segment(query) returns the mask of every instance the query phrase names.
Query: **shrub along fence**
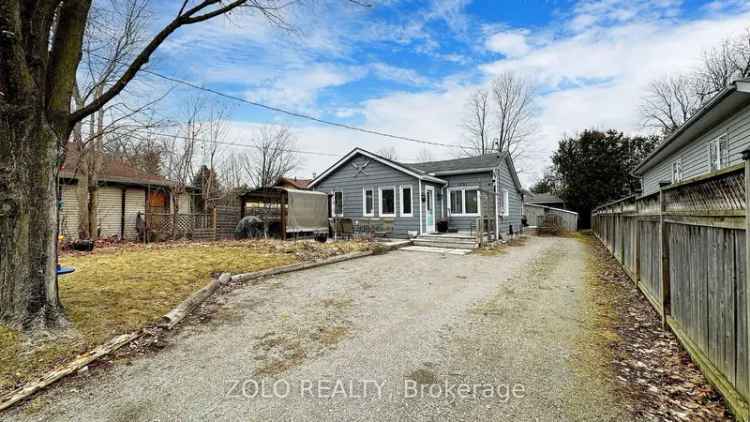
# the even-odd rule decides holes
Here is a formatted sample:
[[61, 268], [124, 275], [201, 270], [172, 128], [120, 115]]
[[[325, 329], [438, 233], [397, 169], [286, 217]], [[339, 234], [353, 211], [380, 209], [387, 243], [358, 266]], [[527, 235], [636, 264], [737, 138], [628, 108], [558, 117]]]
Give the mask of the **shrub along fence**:
[[676, 335], [707, 377], [724, 395], [738, 419], [748, 420], [748, 400], [750, 396], [748, 363], [750, 356], [748, 281], [746, 234], [748, 226], [746, 194], [750, 180], [750, 151], [745, 151], [745, 163], [681, 183], [662, 185], [659, 192], [644, 196], [632, 196], [598, 207], [592, 214], [593, 232], [614, 256], [661, 316], [664, 322]]

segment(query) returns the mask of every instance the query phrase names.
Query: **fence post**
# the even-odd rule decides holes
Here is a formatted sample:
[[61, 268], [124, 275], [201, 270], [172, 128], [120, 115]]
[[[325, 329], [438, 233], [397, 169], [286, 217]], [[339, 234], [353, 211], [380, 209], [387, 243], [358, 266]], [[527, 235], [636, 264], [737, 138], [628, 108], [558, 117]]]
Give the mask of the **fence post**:
[[218, 220], [217, 211], [217, 207], [213, 207], [215, 208], [212, 208], [212, 216], [213, 236], [213, 240], [216, 241], [217, 239], [217, 226]]
[[633, 229], [635, 237], [632, 253], [636, 255], [634, 255], [635, 260], [634, 273], [634, 282], [636, 286], [639, 286], [640, 278], [641, 267], [640, 250], [641, 246], [640, 235], [640, 211], [641, 205], [637, 198], [635, 201], [635, 213], [633, 217], [632, 216], [633, 226], [632, 231]]
[[[745, 164], [745, 214], [746, 222], [745, 226], [746, 252], [746, 265], [744, 285], [742, 288], [744, 289], [745, 301], [745, 327], [750, 327], [750, 299], [750, 283], [748, 279], [750, 276], [750, 242], [747, 241], [750, 239], [750, 149], [747, 149], [742, 152], [742, 156]], [[750, 334], [747, 334], [745, 341], [746, 341], [745, 350], [750, 350]], [[750, 377], [750, 371], [748, 371], [748, 377]]]
[[659, 229], [660, 251], [661, 257], [660, 264], [661, 292], [662, 322], [665, 328], [667, 327], [667, 319], [671, 312], [670, 272], [669, 264], [669, 224], [665, 222], [666, 203], [664, 189], [671, 184], [668, 182], [659, 182], [660, 189], [659, 198]]

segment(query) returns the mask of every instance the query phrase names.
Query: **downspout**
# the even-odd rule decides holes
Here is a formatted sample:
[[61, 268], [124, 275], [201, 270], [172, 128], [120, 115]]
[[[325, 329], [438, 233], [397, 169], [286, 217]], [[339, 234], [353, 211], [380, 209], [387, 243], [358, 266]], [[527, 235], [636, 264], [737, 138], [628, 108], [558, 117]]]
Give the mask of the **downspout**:
[[423, 221], [422, 223], [423, 217], [422, 195], [422, 179], [420, 178], [418, 179], [419, 193], [418, 199], [419, 203], [419, 234], [422, 235], [423, 233]]
[[499, 218], [499, 203], [498, 199], [499, 191], [499, 171], [495, 169], [494, 174], [494, 181], [495, 187], [494, 185], [495, 197], [495, 218], [496, 222], [495, 231], [495, 240], [498, 241], [499, 237], [500, 230], [499, 229], [500, 225]]

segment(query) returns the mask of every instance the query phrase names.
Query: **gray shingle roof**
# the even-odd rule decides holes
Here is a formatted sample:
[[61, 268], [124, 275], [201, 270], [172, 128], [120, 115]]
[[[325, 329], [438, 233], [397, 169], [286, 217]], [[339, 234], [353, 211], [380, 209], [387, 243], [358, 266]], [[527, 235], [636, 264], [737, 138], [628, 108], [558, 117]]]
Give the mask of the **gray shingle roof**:
[[527, 196], [526, 202], [532, 204], [558, 203], [562, 203], [565, 202], [558, 197], [551, 194], [546, 193], [538, 194], [534, 194], [532, 193]]
[[427, 173], [439, 174], [443, 172], [448, 172], [475, 169], [484, 169], [498, 166], [504, 159], [506, 153], [494, 153], [479, 156], [455, 159], [447, 160], [435, 161], [420, 163], [408, 163], [403, 165], [420, 170]]

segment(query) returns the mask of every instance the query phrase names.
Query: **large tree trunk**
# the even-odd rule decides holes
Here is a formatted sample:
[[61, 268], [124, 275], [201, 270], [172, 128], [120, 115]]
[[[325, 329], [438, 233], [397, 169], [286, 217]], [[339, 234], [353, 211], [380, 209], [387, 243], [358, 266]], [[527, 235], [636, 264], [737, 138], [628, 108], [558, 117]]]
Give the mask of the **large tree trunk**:
[[0, 324], [16, 329], [27, 330], [53, 328], [65, 322], [58, 294], [56, 274], [57, 203], [56, 192], [56, 172], [58, 157], [58, 137], [46, 120], [44, 110], [36, 104], [27, 104], [26, 108], [18, 108], [16, 113], [0, 112]]

